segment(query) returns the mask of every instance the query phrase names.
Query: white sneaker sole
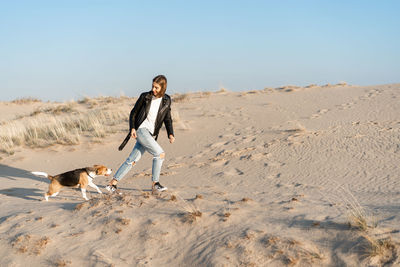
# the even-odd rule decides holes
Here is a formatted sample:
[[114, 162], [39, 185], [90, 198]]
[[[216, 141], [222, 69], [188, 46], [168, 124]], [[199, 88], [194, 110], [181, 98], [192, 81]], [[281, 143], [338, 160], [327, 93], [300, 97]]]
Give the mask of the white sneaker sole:
[[169, 189], [165, 187], [161, 189], [155, 189], [159, 192], [167, 191]]

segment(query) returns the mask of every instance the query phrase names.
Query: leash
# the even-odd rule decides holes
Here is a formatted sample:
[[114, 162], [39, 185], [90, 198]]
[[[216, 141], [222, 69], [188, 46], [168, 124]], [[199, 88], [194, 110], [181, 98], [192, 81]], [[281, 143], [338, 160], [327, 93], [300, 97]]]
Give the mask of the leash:
[[122, 151], [126, 144], [127, 144], [131, 137], [131, 133], [129, 132], [127, 136], [125, 138], [121, 144], [118, 148], [119, 151]]

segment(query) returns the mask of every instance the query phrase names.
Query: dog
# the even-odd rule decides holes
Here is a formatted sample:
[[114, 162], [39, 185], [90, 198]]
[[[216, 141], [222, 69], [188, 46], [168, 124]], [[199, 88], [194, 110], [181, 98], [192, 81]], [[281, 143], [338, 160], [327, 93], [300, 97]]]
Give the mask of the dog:
[[83, 198], [87, 201], [86, 190], [88, 186], [96, 189], [98, 193], [102, 193], [98, 187], [94, 184], [93, 179], [98, 176], [108, 176], [112, 173], [112, 169], [108, 169], [108, 168], [102, 165], [94, 165], [93, 167], [89, 167], [77, 169], [60, 174], [53, 176], [49, 175], [44, 172], [30, 172], [37, 176], [42, 176], [47, 178], [51, 181], [48, 192], [44, 196], [46, 201], [48, 201], [49, 197], [58, 195], [61, 188], [65, 186], [70, 187], [75, 187], [80, 186]]

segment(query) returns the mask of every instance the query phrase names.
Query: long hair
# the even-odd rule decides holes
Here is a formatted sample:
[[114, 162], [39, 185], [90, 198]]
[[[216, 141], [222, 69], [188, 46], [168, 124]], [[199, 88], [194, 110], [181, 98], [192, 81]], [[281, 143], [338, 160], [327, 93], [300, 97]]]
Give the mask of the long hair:
[[160, 85], [161, 87], [161, 93], [163, 97], [165, 93], [167, 88], [167, 80], [165, 76], [163, 75], [159, 75], [153, 78], [153, 84], [154, 82]]

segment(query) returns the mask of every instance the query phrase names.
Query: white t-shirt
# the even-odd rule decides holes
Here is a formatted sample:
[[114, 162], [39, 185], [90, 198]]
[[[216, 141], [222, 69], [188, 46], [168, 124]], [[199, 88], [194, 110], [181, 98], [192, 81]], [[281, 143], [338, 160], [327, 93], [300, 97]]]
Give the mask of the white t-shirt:
[[154, 134], [155, 123], [158, 113], [159, 108], [161, 103], [162, 97], [158, 98], [157, 98], [153, 96], [152, 99], [150, 107], [149, 112], [146, 118], [139, 127], [140, 128], [144, 128], [148, 129], [151, 134]]

